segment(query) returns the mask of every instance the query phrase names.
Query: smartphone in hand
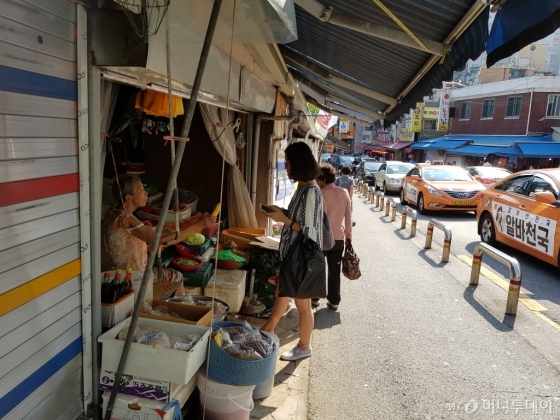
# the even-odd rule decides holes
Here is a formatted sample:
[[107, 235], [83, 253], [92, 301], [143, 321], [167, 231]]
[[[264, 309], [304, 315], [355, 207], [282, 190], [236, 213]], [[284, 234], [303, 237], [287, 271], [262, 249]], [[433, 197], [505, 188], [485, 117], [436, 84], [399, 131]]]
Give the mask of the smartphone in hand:
[[272, 212], [272, 209], [266, 206], [261, 203], [259, 207], [261, 211], [268, 213]]

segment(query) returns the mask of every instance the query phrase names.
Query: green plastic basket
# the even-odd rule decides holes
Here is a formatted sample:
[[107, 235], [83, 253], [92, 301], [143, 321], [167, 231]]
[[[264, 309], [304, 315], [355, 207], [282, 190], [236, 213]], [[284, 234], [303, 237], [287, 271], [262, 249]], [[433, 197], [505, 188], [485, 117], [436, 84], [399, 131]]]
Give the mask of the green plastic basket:
[[206, 240], [203, 244], [199, 245], [193, 245], [187, 244], [183, 242], [184, 244], [199, 255], [201, 256], [205, 254], [211, 247], [212, 246], [212, 242], [210, 239], [206, 239]]
[[213, 264], [208, 262], [209, 263], [203, 263], [200, 268], [196, 271], [192, 272], [183, 272], [183, 284], [187, 286], [198, 287], [206, 287], [208, 283], [212, 276], [214, 268]]

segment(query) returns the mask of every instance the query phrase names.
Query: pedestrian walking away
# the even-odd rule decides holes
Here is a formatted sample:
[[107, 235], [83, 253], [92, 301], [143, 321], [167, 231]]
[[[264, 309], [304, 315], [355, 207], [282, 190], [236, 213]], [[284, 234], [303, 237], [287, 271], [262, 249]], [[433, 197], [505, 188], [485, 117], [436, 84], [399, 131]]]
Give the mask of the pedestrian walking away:
[[[351, 172], [351, 168], [348, 166], [344, 166], [341, 171], [342, 173], [341, 177], [336, 178], [335, 183], [334, 181], [335, 186], [340, 187], [348, 191], [350, 201], [351, 205], [351, 211], [353, 204], [352, 204], [354, 185], [354, 181], [350, 176]], [[352, 222], [352, 226], [355, 226], [356, 222]]]
[[[302, 141], [288, 146], [285, 151], [287, 172], [290, 179], [298, 183], [297, 189], [291, 201], [287, 210], [276, 206], [269, 206], [269, 211], [266, 215], [276, 221], [284, 223], [279, 247], [280, 257], [283, 261], [287, 256], [291, 245], [296, 239], [300, 232], [315, 243], [322, 247], [323, 221], [323, 199], [318, 186], [315, 180], [320, 173], [320, 169], [312, 154], [311, 149]], [[280, 359], [290, 361], [312, 356], [311, 338], [314, 322], [310, 298], [307, 299], [294, 299], [299, 315], [300, 340], [294, 348], [282, 354]], [[278, 293], [282, 274], [280, 274], [276, 290], [276, 297], [272, 311], [266, 323], [261, 327], [262, 331], [273, 332], [277, 324], [286, 311], [289, 297], [279, 297]]]
[[[327, 294], [327, 306], [334, 310], [337, 310], [341, 300], [340, 290], [341, 270], [341, 262], [345, 246], [351, 245], [352, 234], [351, 217], [351, 205], [348, 193], [345, 189], [334, 185], [336, 170], [330, 165], [326, 164], [321, 166], [321, 171], [317, 179], [317, 183], [321, 189], [321, 193], [323, 197], [323, 207], [331, 225], [335, 242], [333, 248], [324, 252], [327, 262], [328, 271]], [[319, 299], [312, 299], [312, 306], [319, 306]]]

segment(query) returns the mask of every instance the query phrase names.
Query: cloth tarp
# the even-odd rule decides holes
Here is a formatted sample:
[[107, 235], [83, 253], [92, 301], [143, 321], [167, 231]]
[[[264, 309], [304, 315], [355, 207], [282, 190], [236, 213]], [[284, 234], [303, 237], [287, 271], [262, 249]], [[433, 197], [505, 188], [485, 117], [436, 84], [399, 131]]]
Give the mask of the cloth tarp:
[[228, 198], [227, 202], [228, 214], [228, 222], [230, 227], [240, 227], [257, 228], [258, 226], [248, 190], [242, 174], [237, 165], [237, 156], [235, 138], [235, 134], [232, 127], [233, 119], [233, 111], [227, 115], [226, 109], [206, 104], [199, 104], [204, 123], [215, 148], [230, 166], [229, 171]]
[[540, 40], [555, 31], [560, 25], [560, 0], [508, 0], [496, 14], [486, 46], [487, 56], [487, 67], [490, 67], [499, 60], [509, 57], [531, 43]]

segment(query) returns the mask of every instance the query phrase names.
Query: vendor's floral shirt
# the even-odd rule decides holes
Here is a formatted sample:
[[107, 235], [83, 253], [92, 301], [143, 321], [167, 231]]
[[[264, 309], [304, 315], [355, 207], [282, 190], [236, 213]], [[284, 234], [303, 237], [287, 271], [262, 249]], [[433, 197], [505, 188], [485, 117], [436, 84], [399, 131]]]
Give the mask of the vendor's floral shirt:
[[112, 207], [106, 212], [102, 225], [102, 271], [113, 270], [117, 268], [125, 269], [130, 267], [134, 271], [141, 271], [145, 270], [147, 263], [147, 243], [134, 236], [131, 232], [142, 225], [132, 228], [128, 228], [128, 214], [124, 211], [116, 207]]

